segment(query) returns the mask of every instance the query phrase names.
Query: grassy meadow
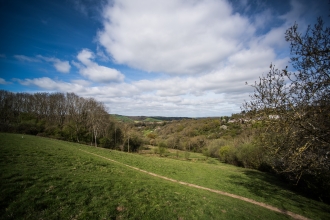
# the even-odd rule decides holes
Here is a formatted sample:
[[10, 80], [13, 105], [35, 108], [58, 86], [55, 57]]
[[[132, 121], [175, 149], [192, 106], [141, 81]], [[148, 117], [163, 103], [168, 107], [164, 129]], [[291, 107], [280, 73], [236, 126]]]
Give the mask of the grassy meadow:
[[[330, 205], [306, 198], [291, 191], [270, 175], [253, 170], [245, 169], [206, 160], [179, 160], [163, 157], [152, 157], [141, 154], [132, 154], [50, 139], [32, 136], [0, 133], [0, 219], [291, 219], [288, 216], [239, 200], [200, 189], [192, 188], [152, 176], [127, 167], [123, 164], [129, 165], [174, 179], [242, 196], [302, 215], [311, 219], [330, 219]], [[84, 150], [119, 162], [115, 163], [94, 155], [88, 154]]]

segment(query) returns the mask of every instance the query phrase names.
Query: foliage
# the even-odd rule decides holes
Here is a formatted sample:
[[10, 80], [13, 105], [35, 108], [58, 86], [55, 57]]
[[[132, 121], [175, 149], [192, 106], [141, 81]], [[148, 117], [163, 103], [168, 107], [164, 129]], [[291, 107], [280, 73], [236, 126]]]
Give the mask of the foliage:
[[221, 146], [219, 150], [219, 156], [221, 160], [225, 162], [229, 162], [229, 153], [231, 149], [231, 147], [229, 146]]
[[278, 172], [282, 173], [285, 177], [297, 184], [302, 185], [324, 199], [330, 199], [330, 111], [330, 27], [324, 28], [322, 19], [320, 17], [314, 27], [309, 26], [305, 34], [299, 33], [297, 24], [288, 29], [285, 34], [286, 40], [291, 43], [291, 61], [295, 71], [291, 72], [286, 69], [280, 70], [271, 65], [269, 73], [265, 76], [260, 77], [259, 82], [254, 84], [255, 92], [251, 97], [253, 101], [245, 103], [244, 110], [260, 120], [259, 133], [258, 143], [260, 147], [265, 147], [265, 150], [271, 153], [268, 163]]
[[121, 146], [121, 150], [123, 151], [130, 152], [138, 152], [140, 148], [143, 144], [144, 143], [144, 139], [141, 136], [141, 134], [131, 128], [129, 124], [124, 124], [122, 129], [123, 133], [123, 140], [124, 138], [123, 145]]
[[158, 152], [160, 156], [164, 156], [164, 155], [166, 151], [167, 146], [164, 142], [160, 142], [158, 145]]

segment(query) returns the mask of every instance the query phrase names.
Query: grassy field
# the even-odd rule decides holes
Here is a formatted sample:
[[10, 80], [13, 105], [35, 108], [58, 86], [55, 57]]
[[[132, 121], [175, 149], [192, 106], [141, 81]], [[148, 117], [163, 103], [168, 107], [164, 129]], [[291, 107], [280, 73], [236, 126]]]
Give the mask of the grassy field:
[[330, 219], [330, 206], [304, 197], [296, 194], [287, 189], [271, 176], [255, 171], [222, 164], [210, 164], [206, 162], [177, 160], [160, 157], [148, 157], [136, 154], [130, 154], [38, 137], [0, 133], [0, 219], [291, 219], [286, 216], [246, 202], [199, 189], [189, 187], [148, 175], [130, 168], [81, 151], [86, 151], [158, 174], [171, 178], [243, 196], [303, 215], [312, 219]]
[[[191, 152], [178, 150], [176, 149], [166, 148], [163, 157], [179, 160], [187, 160], [193, 162], [203, 162], [211, 164], [221, 164], [221, 162], [215, 158], [207, 157], [200, 153]], [[159, 157], [159, 148], [156, 146], [147, 145], [139, 151], [139, 154], [146, 156], [154, 156]]]

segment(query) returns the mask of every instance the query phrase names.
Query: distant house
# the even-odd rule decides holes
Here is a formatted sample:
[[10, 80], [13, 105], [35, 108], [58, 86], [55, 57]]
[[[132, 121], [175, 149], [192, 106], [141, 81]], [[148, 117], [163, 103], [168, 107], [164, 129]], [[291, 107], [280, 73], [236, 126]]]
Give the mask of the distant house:
[[223, 125], [219, 127], [222, 128], [220, 129], [227, 130], [227, 126], [225, 125]]
[[269, 119], [279, 119], [280, 118], [279, 115], [269, 115]]

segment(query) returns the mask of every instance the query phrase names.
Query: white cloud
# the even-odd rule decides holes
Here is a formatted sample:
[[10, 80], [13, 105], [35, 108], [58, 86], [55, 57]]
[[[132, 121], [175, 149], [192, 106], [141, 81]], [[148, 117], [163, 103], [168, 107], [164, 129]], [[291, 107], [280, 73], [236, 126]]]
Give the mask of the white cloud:
[[20, 61], [25, 62], [40, 62], [40, 60], [36, 58], [32, 57], [30, 57], [23, 55], [14, 55], [14, 59], [15, 58]]
[[21, 85], [27, 86], [31, 86], [31, 85], [40, 87], [40, 88], [53, 91], [68, 92], [73, 92], [80, 93], [84, 91], [85, 91], [85, 87], [76, 83], [71, 83], [60, 81], [55, 81], [47, 77], [41, 77], [43, 78], [27, 79], [24, 80], [16, 79]]
[[70, 71], [71, 66], [70, 65], [68, 61], [63, 61], [57, 60], [59, 61], [55, 61], [53, 64], [56, 70], [63, 73], [69, 73]]
[[257, 47], [243, 50], [240, 51], [235, 54], [228, 59], [231, 65], [240, 68], [244, 68], [244, 69], [248, 67], [249, 69], [254, 68], [266, 66], [267, 67], [270, 63], [276, 59], [276, 55], [272, 48], [263, 48], [259, 46], [257, 49]]
[[232, 103], [229, 103], [226, 101], [227, 97], [225, 96], [220, 97], [217, 95], [211, 93], [207, 93], [202, 97], [197, 97], [189, 95], [184, 96], [170, 97], [164, 97], [152, 95], [143, 95], [131, 97], [116, 98], [106, 99], [100, 99], [109, 106], [111, 113], [117, 113], [127, 115], [134, 115], [175, 116], [201, 117], [208, 116], [213, 116], [230, 115], [231, 113], [240, 111], [240, 107]]
[[45, 57], [41, 55], [38, 55], [37, 58], [39, 58], [47, 62], [48, 62], [52, 63], [55, 68], [58, 72], [64, 73], [68, 73], [70, 72], [71, 66], [68, 61], [61, 61], [60, 59], [51, 57]]
[[119, 63], [128, 65], [135, 68], [153, 72], [162, 72], [174, 74], [193, 74], [204, 73], [216, 69], [220, 63], [236, 52], [241, 48], [243, 42], [249, 40], [254, 33], [255, 29], [248, 21], [247, 19], [236, 14], [232, 14], [231, 6], [225, 1], [208, 0], [198, 1], [175, 0], [161, 1], [146, 0], [135, 2], [137, 1], [115, 1], [107, 6], [104, 12], [104, 29], [98, 33], [99, 43], [106, 48], [107, 52]]
[[79, 68], [79, 73], [84, 76], [93, 81], [98, 82], [104, 83], [113, 82], [122, 82], [124, 79], [124, 75], [119, 72], [118, 70], [111, 68], [99, 65], [95, 62], [93, 60], [95, 56], [94, 53], [87, 49], [82, 49], [77, 56], [77, 58], [83, 65], [74, 62], [73, 64], [78, 68]]
[[83, 68], [84, 66], [80, 63], [73, 61], [71, 61], [72, 65], [79, 69]]
[[106, 86], [90, 86], [86, 81], [73, 81], [70, 83], [51, 79], [47, 77], [33, 79], [17, 80], [20, 84], [27, 86], [36, 86], [44, 90], [64, 92], [73, 92], [83, 97], [93, 97], [100, 101], [104, 102], [109, 108], [111, 113], [117, 113], [127, 115], [155, 115], [178, 116], [187, 116], [191, 117], [202, 116], [209, 116], [230, 115], [231, 113], [239, 111], [239, 106], [236, 101], [243, 100], [241, 96], [239, 100], [236, 96], [234, 103], [230, 95], [223, 94], [219, 95], [208, 91], [204, 96], [186, 95], [160, 96], [154, 91], [147, 93], [137, 86], [124, 83], [116, 84], [110, 87]]
[[86, 66], [91, 65], [94, 63], [90, 60], [94, 58], [94, 54], [89, 50], [87, 49], [83, 49], [82, 51], [78, 53], [77, 58], [80, 62], [84, 64]]
[[0, 79], [0, 85], [5, 85], [10, 83], [5, 80], [6, 79], [0, 78]]
[[86, 87], [91, 85], [91, 82], [85, 80], [79, 79], [75, 80], [71, 80], [72, 83], [84, 86], [86, 86]]
[[96, 52], [97, 50], [96, 54], [102, 61], [106, 62], [110, 61], [110, 59], [104, 52], [99, 45], [97, 45], [97, 49]]

